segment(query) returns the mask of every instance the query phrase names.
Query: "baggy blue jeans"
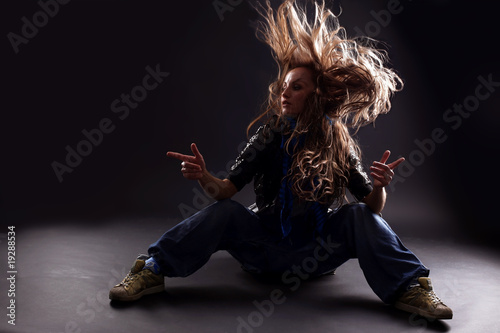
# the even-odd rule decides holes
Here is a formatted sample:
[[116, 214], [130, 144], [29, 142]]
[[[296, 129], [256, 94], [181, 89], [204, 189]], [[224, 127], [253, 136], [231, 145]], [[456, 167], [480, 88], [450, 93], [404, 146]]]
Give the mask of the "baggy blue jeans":
[[230, 199], [216, 202], [183, 221], [162, 235], [160, 239], [150, 246], [148, 252], [160, 266], [162, 274], [169, 277], [185, 277], [195, 272], [205, 264], [214, 252], [225, 249], [248, 270], [263, 273], [299, 273], [305, 277], [319, 275], [333, 270], [351, 258], [358, 258], [359, 264], [369, 285], [380, 299], [387, 304], [393, 303], [399, 291], [405, 290], [416, 278], [429, 275], [429, 271], [411, 251], [407, 249], [382, 217], [372, 212], [366, 205], [361, 203], [345, 205], [336, 211], [330, 213], [321, 233], [307, 243], [297, 246], [292, 245], [268, 228], [265, 220], [244, 206]]

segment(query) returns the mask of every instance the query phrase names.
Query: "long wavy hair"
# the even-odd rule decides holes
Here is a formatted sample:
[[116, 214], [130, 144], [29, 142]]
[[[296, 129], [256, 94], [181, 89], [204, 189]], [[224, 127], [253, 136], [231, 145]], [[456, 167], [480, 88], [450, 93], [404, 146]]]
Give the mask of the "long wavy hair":
[[[345, 188], [354, 156], [360, 158], [360, 150], [349, 129], [356, 132], [360, 127], [373, 122], [381, 114], [387, 113], [391, 106], [390, 100], [394, 92], [400, 90], [403, 85], [402, 81], [394, 71], [386, 67], [387, 57], [386, 52], [375, 47], [375, 40], [365, 38], [347, 39], [345, 29], [339, 25], [338, 18], [326, 7], [324, 2], [313, 2], [314, 16], [312, 20], [308, 19], [305, 5], [301, 8], [295, 0], [285, 0], [279, 7], [275, 14], [268, 0], [265, 6], [260, 5], [256, 8], [263, 18], [257, 30], [257, 37], [270, 46], [274, 58], [278, 65], [278, 74], [276, 80], [269, 85], [269, 94], [265, 110], [250, 123], [247, 130], [262, 119], [270, 120], [276, 114], [279, 120], [274, 126], [283, 126], [286, 122], [281, 111], [281, 97], [286, 74], [291, 70], [298, 67], [306, 67], [311, 70], [316, 87], [314, 92], [306, 99], [306, 108], [297, 116], [297, 124], [285, 146], [292, 155], [292, 163], [288, 176], [293, 192], [301, 199], [330, 205], [336, 202], [340, 204], [345, 199]], [[290, 147], [293, 137], [304, 137], [303, 146]]]

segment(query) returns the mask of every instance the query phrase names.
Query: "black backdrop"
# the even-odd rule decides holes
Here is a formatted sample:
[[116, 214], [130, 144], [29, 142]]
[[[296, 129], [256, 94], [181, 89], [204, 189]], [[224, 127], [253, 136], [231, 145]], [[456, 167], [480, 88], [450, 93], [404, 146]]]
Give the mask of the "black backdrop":
[[[181, 178], [178, 162], [164, 157], [167, 150], [189, 152], [189, 144], [196, 141], [212, 173], [222, 175], [244, 141], [246, 125], [258, 113], [276, 69], [267, 47], [256, 39], [252, 22], [258, 17], [248, 2], [242, 0], [152, 1], [11, 1], [3, 4], [1, 26], [4, 37], [2, 43], [2, 148], [1, 197], [2, 225], [40, 223], [72, 219], [89, 225], [104, 218], [127, 216], [168, 216], [178, 218], [207, 204], [196, 184]], [[477, 240], [495, 240], [500, 234], [496, 212], [498, 185], [497, 164], [500, 87], [499, 52], [496, 45], [498, 20], [493, 2], [437, 0], [343, 1], [329, 3], [336, 13], [342, 7], [341, 22], [351, 37], [363, 33], [387, 43], [392, 65], [405, 80], [405, 89], [394, 98], [392, 112], [378, 119], [375, 127], [362, 128], [358, 136], [364, 151], [365, 164], [380, 157], [385, 149], [392, 149], [394, 156], [406, 156], [408, 161], [398, 172], [398, 180], [389, 191], [390, 200], [384, 214], [396, 225], [422, 225], [430, 233], [464, 233]], [[245, 204], [253, 201], [249, 187], [236, 197]], [[66, 160], [69, 148], [87, 156], [70, 158], [71, 168]], [[61, 174], [59, 179], [54, 170], [54, 164]]]

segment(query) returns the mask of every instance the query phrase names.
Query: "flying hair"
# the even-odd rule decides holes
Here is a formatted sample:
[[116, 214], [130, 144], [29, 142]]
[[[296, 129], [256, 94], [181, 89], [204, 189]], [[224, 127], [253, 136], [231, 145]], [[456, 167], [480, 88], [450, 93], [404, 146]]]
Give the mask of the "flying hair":
[[[256, 7], [262, 18], [257, 29], [257, 37], [268, 45], [278, 66], [278, 76], [269, 86], [269, 93], [265, 110], [250, 123], [247, 130], [261, 120], [276, 116], [284, 122], [281, 106], [281, 96], [286, 75], [291, 70], [298, 67], [305, 67], [311, 70], [316, 87], [306, 103], [306, 109], [298, 115], [296, 129], [292, 132], [292, 137], [305, 136], [304, 147], [290, 147], [291, 137], [287, 143], [286, 148], [294, 153], [289, 175], [294, 192], [302, 199], [328, 204], [345, 198], [345, 188], [353, 161], [360, 158], [360, 148], [350, 134], [349, 128], [357, 132], [360, 127], [374, 122], [379, 115], [390, 112], [392, 95], [403, 87], [403, 82], [395, 71], [385, 66], [388, 60], [386, 51], [375, 48], [376, 41], [367, 37], [348, 38], [345, 29], [339, 25], [338, 17], [325, 5], [324, 0], [319, 2], [306, 1], [302, 7], [294, 0], [285, 0], [275, 12], [267, 0], [264, 5], [260, 4]], [[309, 19], [306, 8], [307, 3], [311, 3], [315, 13]]]

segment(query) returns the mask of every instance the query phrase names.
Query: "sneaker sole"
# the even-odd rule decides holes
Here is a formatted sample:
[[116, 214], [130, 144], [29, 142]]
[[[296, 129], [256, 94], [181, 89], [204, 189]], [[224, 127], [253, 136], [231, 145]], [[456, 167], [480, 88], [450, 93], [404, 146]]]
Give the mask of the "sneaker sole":
[[407, 312], [414, 313], [426, 318], [437, 319], [452, 319], [453, 315], [444, 315], [446, 314], [441, 315], [437, 315], [427, 311], [421, 309], [417, 307], [406, 304], [400, 302], [396, 302], [394, 305], [396, 308]]
[[131, 301], [135, 301], [146, 295], [158, 293], [163, 292], [165, 289], [164, 285], [159, 285], [157, 286], [148, 288], [137, 294], [124, 297], [117, 296], [115, 295], [110, 295], [109, 299], [116, 301], [122, 301], [126, 302]]

